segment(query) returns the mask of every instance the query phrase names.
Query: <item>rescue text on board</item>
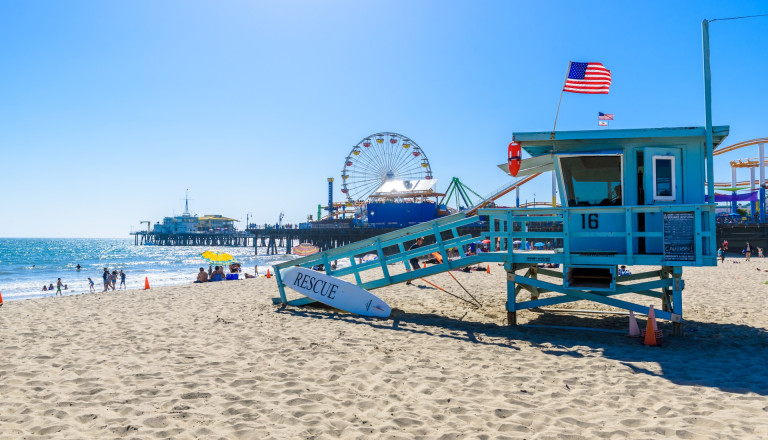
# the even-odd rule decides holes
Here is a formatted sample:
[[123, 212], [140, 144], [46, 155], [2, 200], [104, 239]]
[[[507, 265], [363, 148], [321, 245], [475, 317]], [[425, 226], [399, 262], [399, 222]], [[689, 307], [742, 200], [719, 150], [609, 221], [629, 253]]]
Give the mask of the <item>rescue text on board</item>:
[[[309, 276], [299, 273], [293, 285], [297, 286], [305, 290], [311, 291], [322, 296], [325, 296], [330, 299], [335, 299], [335, 295], [338, 289], [338, 285], [334, 284], [330, 284], [326, 281], [317, 279], [315, 277]], [[320, 287], [320, 291], [316, 290], [319, 285]]]

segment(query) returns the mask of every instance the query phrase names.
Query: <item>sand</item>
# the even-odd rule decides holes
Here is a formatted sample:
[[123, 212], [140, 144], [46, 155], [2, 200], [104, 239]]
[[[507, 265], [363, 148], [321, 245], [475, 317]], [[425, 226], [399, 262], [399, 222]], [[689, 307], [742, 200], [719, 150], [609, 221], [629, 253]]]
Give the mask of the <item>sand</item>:
[[[389, 319], [364, 318], [321, 307], [285, 307], [272, 305], [271, 298], [278, 294], [274, 278], [179, 286], [8, 302], [0, 310], [0, 439], [75, 438], [419, 439], [630, 438], [746, 439], [768, 437], [768, 317], [768, 259], [729, 261], [719, 267], [686, 269], [684, 302], [687, 325], [683, 337], [671, 337], [669, 323], [659, 323], [666, 332], [663, 347], [644, 347], [637, 340], [614, 333], [505, 326], [505, 271], [493, 264], [490, 273], [453, 273], [484, 305], [478, 309], [418, 281], [416, 286], [397, 285], [373, 291], [395, 309]], [[599, 329], [627, 329], [627, 316], [526, 312], [519, 313], [519, 323], [584, 326]], [[458, 295], [464, 292], [445, 273], [428, 279]], [[582, 301], [567, 306], [574, 309], [600, 308]]]

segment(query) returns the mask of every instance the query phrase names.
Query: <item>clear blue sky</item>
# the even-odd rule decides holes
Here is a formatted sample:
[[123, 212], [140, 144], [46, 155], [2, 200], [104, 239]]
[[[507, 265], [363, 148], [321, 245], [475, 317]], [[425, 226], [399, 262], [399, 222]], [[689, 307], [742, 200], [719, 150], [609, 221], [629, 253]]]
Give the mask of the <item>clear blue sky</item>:
[[[512, 132], [551, 130], [568, 60], [601, 62], [613, 72], [610, 95], [564, 95], [557, 130], [597, 129], [597, 112], [615, 113], [611, 128], [704, 126], [701, 21], [709, 19], [768, 13], [765, 1], [598, 2], [458, 1], [41, 1], [0, 2], [0, 170], [2, 237], [124, 237], [142, 221], [182, 213], [185, 189], [189, 188], [191, 212], [201, 214], [217, 213], [244, 221], [248, 212], [256, 222], [275, 222], [281, 210], [287, 222], [301, 222], [327, 199], [327, 177], [339, 178], [345, 156], [364, 136], [389, 130], [413, 138], [427, 154], [441, 191], [455, 175], [480, 194], [487, 194], [509, 181], [495, 166], [504, 161]], [[711, 22], [714, 123], [732, 126], [726, 145], [768, 135], [768, 17]], [[756, 147], [717, 157], [716, 181], [730, 181], [729, 159], [757, 156]], [[525, 186], [521, 198], [550, 198], [549, 177]]]

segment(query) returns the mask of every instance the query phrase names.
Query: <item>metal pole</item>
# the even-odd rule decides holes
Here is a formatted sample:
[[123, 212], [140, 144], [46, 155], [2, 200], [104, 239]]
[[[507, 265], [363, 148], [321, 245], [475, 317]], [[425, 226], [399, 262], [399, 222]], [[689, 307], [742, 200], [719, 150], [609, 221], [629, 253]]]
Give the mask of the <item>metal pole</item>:
[[737, 192], [735, 189], [737, 186], [737, 175], [736, 168], [732, 166], [732, 187], [734, 190], [730, 193], [732, 194], [731, 209], [732, 213], [736, 213], [737, 209], [737, 203], [735, 199], [735, 196]]
[[765, 223], [765, 215], [766, 211], [765, 204], [765, 167], [764, 163], [765, 159], [764, 150], [764, 143], [759, 143], [759, 202], [758, 207], [760, 219], [760, 224]]
[[703, 53], [704, 73], [704, 81], [706, 124], [706, 145], [708, 196], [708, 203], [715, 204], [714, 193], [713, 146], [712, 131], [711, 91], [710, 52], [708, 22], [705, 18], [702, 22]]
[[[750, 167], [750, 192], [753, 193], [755, 189], [755, 169], [754, 167]], [[756, 211], [755, 210], [756, 201], [751, 201], [750, 203], [750, 207], [751, 221], [754, 221]]]
[[519, 208], [520, 206], [520, 188], [519, 184], [516, 188], [516, 207]]
[[563, 88], [561, 91], [561, 93], [557, 109], [555, 121], [553, 127], [553, 129], [551, 133], [551, 139], [554, 140], [555, 136], [556, 126], [559, 114], [560, 105], [561, 105], [564, 88], [568, 78], [568, 76], [570, 72], [572, 61], [569, 61], [569, 63], [568, 68], [566, 72], [566, 76], [564, 80]]
[[557, 182], [556, 175], [556, 174], [554, 170], [552, 172], [552, 207], [556, 207]]

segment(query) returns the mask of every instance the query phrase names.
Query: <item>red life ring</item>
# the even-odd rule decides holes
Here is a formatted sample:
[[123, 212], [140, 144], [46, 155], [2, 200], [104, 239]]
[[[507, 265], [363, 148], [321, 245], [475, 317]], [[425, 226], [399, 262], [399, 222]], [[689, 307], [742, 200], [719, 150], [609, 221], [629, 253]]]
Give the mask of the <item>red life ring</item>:
[[514, 141], [509, 144], [508, 149], [508, 163], [509, 171], [512, 176], [516, 176], [520, 170], [521, 162], [521, 145]]

